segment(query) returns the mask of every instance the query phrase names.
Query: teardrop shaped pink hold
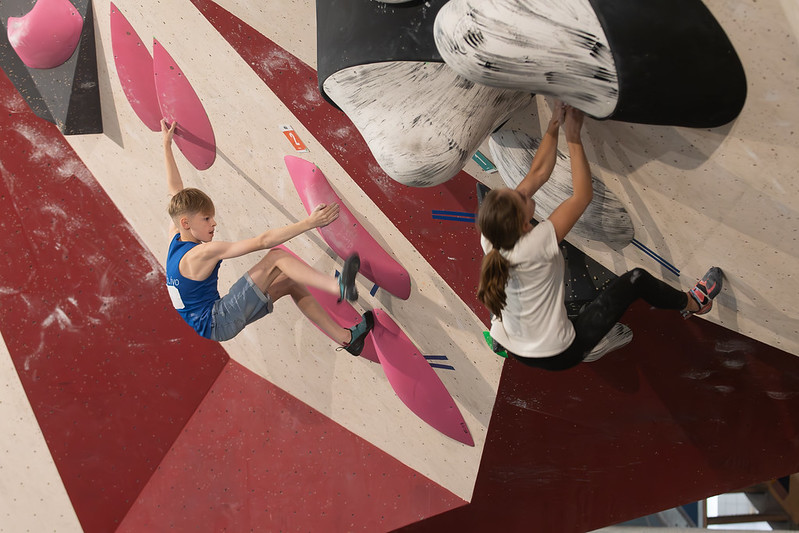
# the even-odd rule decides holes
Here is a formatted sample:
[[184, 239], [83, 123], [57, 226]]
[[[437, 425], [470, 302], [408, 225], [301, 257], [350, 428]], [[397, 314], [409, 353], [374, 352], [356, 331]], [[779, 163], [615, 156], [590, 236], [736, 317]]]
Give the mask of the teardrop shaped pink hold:
[[393, 320], [382, 309], [374, 309], [375, 325], [372, 334], [374, 344], [380, 363], [391, 386], [401, 401], [420, 418], [440, 432], [468, 446], [474, 446], [474, 440], [464, 419], [454, 400], [439, 377], [418, 349]]
[[361, 262], [359, 273], [393, 295], [404, 300], [409, 298], [411, 290], [410, 275], [371, 235], [334, 190], [320, 169], [313, 163], [294, 156], [285, 156], [284, 160], [290, 176], [307, 212], [310, 214], [318, 204], [337, 204], [341, 207], [338, 219], [329, 225], [318, 229], [323, 238], [339, 257], [343, 259], [356, 252], [360, 254]]
[[134, 111], [144, 124], [153, 131], [160, 131], [160, 121], [162, 117], [156, 92], [153, 71], [153, 60], [148, 49], [128, 21], [112, 1], [110, 11], [112, 48], [117, 72], [123, 91]]
[[208, 116], [199, 98], [186, 77], [173, 59], [160, 43], [154, 39], [153, 44], [153, 67], [156, 91], [162, 116], [170, 123], [177, 121], [174, 139], [175, 143], [189, 162], [198, 170], [206, 170], [214, 163], [216, 154], [215, 136]]
[[74, 54], [80, 39], [84, 19], [69, 0], [38, 0], [30, 12], [21, 17], [8, 17], [7, 34], [9, 42], [24, 64], [30, 68], [47, 69], [56, 67], [67, 61]]

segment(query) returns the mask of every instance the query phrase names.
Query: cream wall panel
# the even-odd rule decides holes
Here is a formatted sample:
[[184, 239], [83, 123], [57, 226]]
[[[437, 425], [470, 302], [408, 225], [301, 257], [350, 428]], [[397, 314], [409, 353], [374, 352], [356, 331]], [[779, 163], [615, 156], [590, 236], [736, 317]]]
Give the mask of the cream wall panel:
[[28, 531], [68, 533], [78, 533], [82, 530], [26, 395], [4, 340], [0, 337], [0, 417], [4, 422], [2, 445], [0, 449], [0, 533], [15, 533]]

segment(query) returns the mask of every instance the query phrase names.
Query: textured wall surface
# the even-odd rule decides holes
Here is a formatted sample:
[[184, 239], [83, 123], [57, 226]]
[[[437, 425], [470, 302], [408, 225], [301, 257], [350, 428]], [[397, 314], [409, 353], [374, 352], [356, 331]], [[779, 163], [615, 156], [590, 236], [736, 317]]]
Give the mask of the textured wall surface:
[[[496, 187], [503, 181], [471, 161], [443, 186], [406, 188], [383, 173], [353, 124], [317, 93], [314, 3], [304, 0], [265, 3], [255, 0], [117, 3], [140, 35], [156, 35], [191, 81], [217, 133], [217, 160], [208, 171], [198, 171], [177, 154], [185, 182], [206, 189], [217, 201], [218, 238], [232, 241], [306, 216], [282, 160], [295, 153], [279, 126], [290, 124], [311, 151], [298, 155], [316, 163], [371, 234], [408, 269], [413, 282], [410, 299], [401, 301], [360, 279], [360, 307], [384, 309], [432, 363], [463, 415], [476, 443], [471, 448], [437, 433], [405, 407], [376, 363], [342, 353], [287, 302], [232, 341], [219, 344], [198, 339], [171, 308], [162, 280], [168, 227], [160, 137], [139, 120], [125, 98], [111, 56], [108, 3], [95, 2], [96, 44], [104, 133], [64, 138], [56, 127], [34, 116], [6, 76], [0, 76], [0, 202], [5, 211], [0, 257], [1, 409], [14, 424], [0, 457], [1, 530], [133, 531], [161, 526], [177, 529], [376, 531], [406, 527], [412, 531], [520, 529], [534, 522], [540, 531], [581, 532], [799, 470], [799, 350], [795, 309], [797, 252], [796, 105], [799, 13], [789, 4], [709, 5], [742, 56], [751, 85], [746, 109], [733, 124], [712, 130], [589, 122], [583, 135], [594, 175], [626, 208], [640, 244], [674, 268], [668, 268], [636, 244], [619, 249], [575, 235], [571, 242], [616, 274], [639, 265], [685, 289], [713, 263], [726, 269], [726, 288], [712, 314], [687, 321], [638, 303], [622, 319], [636, 334], [624, 349], [559, 375], [538, 372], [492, 355], [481, 336], [488, 317], [474, 297], [480, 253], [474, 220], [477, 180]], [[288, 243], [292, 250], [318, 269], [331, 272], [342, 267], [319, 236], [311, 232]], [[506, 127], [538, 138], [549, 117], [546, 101], [538, 100], [514, 113]], [[224, 262], [220, 285], [229, 286], [252, 263], [247, 259]], [[479, 149], [490, 155], [487, 138]]]

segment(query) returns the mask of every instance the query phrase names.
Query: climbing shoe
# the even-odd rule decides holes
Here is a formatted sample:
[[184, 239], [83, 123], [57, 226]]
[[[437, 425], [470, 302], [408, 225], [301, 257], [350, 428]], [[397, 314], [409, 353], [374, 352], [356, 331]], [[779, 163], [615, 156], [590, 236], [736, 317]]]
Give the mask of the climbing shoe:
[[367, 311], [362, 316], [362, 320], [350, 328], [348, 329], [351, 333], [351, 341], [347, 344], [338, 349], [344, 349], [354, 356], [359, 356], [362, 352], [367, 334], [374, 328], [374, 316], [372, 311]]
[[355, 283], [355, 279], [360, 267], [360, 259], [358, 253], [354, 253], [345, 260], [341, 275], [338, 280], [339, 284], [340, 294], [337, 301], [339, 303], [345, 299], [352, 301], [358, 300], [358, 292]]
[[587, 355], [583, 358], [583, 362], [593, 362], [599, 359], [609, 352], [615, 350], [622, 348], [632, 341], [633, 337], [632, 330], [627, 326], [617, 322], [611, 329]]
[[720, 292], [722, 288], [723, 271], [717, 267], [711, 267], [702, 279], [698, 281], [694, 287], [688, 292], [689, 296], [699, 305], [699, 311], [690, 311], [686, 310], [682, 311], [683, 318], [687, 318], [693, 315], [700, 315], [705, 314], [711, 310], [713, 302], [712, 301]]

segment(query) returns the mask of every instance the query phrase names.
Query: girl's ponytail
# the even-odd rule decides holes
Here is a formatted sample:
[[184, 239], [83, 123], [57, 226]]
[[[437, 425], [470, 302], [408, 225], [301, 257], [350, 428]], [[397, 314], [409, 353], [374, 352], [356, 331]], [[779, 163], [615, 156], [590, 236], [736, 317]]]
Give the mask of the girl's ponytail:
[[492, 249], [482, 260], [479, 284], [477, 295], [478, 298], [489, 310], [493, 314], [501, 319], [501, 312], [506, 304], [506, 294], [505, 289], [509, 275], [509, 261], [500, 254], [497, 249]]
[[482, 260], [477, 297], [495, 316], [501, 317], [501, 312], [506, 304], [506, 294], [505, 290], [510, 274], [510, 262], [498, 252], [503, 249], [508, 250], [512, 249], [523, 234], [526, 223], [524, 211], [520, 207], [518, 198], [513, 197], [516, 193], [509, 189], [496, 189], [489, 192], [483, 200], [477, 219], [477, 224], [482, 234], [492, 245], [492, 249]]

